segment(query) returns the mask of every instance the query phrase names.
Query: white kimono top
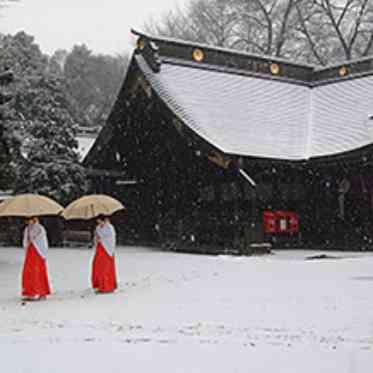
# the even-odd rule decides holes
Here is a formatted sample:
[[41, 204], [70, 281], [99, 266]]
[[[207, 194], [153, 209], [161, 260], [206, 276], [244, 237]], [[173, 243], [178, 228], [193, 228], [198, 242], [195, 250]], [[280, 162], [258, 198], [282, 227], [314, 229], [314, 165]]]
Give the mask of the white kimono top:
[[102, 227], [100, 225], [96, 227], [95, 236], [95, 246], [97, 246], [97, 239], [99, 240], [107, 252], [110, 256], [113, 256], [115, 252], [116, 240], [116, 233], [114, 228], [113, 225], [109, 223], [105, 223]]
[[23, 246], [26, 251], [30, 243], [32, 243], [42, 258], [46, 259], [48, 250], [48, 241], [46, 231], [44, 227], [40, 223], [36, 223], [27, 226], [24, 231], [23, 242]]

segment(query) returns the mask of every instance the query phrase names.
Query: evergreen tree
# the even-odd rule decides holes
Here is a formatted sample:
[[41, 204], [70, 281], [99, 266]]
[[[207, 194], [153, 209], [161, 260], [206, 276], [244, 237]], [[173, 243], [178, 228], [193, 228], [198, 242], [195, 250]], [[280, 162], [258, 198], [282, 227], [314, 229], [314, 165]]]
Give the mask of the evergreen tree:
[[[5, 105], [12, 97], [3, 92], [3, 88], [0, 91], [0, 190], [4, 190], [10, 187], [14, 178], [14, 173], [12, 172], [11, 157], [11, 150], [3, 116], [3, 112], [5, 111]], [[8, 85], [13, 79], [13, 75], [10, 72], [0, 73], [0, 88]]]
[[85, 173], [78, 160], [76, 135], [77, 125], [77, 115], [73, 108], [71, 97], [67, 95], [66, 82], [61, 74], [56, 74], [54, 69], [50, 68], [49, 59], [43, 55], [31, 36], [22, 32], [12, 36], [3, 36], [0, 41], [4, 51], [0, 57], [0, 65], [12, 66], [16, 75], [16, 79], [11, 88], [14, 97], [3, 119], [9, 133], [22, 141], [21, 150], [15, 158], [16, 168], [16, 192], [24, 192], [39, 193], [50, 196], [65, 204], [85, 192], [87, 184]]
[[[68, 55], [62, 55], [64, 64], [63, 69], [64, 75], [68, 83], [68, 91], [73, 98], [81, 113], [81, 117], [87, 125], [98, 126], [104, 125], [116, 98], [124, 77], [129, 58], [125, 55], [111, 56], [107, 55], [95, 54], [84, 45], [79, 46], [75, 46]], [[53, 56], [53, 60], [61, 60], [61, 51], [58, 56]]]
[[17, 192], [37, 192], [52, 197], [65, 204], [84, 193], [86, 189], [86, 176], [84, 170], [79, 163], [78, 155], [76, 151], [78, 145], [75, 139], [77, 134], [77, 127], [73, 117], [69, 111], [69, 103], [64, 92], [64, 85], [60, 78], [45, 77], [35, 82], [33, 89], [28, 92], [27, 97], [22, 97], [22, 102], [33, 101], [33, 108], [26, 114], [26, 118], [32, 118], [32, 124], [28, 128], [23, 147], [25, 159], [20, 169], [17, 185]]

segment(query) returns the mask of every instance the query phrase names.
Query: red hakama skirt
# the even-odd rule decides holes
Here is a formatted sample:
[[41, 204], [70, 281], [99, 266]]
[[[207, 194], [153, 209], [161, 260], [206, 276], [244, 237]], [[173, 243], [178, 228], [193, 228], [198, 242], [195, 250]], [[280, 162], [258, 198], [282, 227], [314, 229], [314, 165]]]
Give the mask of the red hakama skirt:
[[47, 265], [46, 260], [38, 252], [34, 245], [30, 244], [28, 248], [27, 247], [26, 258], [24, 264], [22, 278], [22, 295], [25, 297], [36, 297], [38, 296], [43, 297], [51, 294], [51, 292], [48, 278]]
[[115, 260], [114, 256], [110, 256], [105, 249], [101, 243], [97, 243], [96, 253], [94, 257], [92, 269], [92, 287], [99, 292], [108, 293], [113, 292], [117, 287], [117, 283], [115, 265]]

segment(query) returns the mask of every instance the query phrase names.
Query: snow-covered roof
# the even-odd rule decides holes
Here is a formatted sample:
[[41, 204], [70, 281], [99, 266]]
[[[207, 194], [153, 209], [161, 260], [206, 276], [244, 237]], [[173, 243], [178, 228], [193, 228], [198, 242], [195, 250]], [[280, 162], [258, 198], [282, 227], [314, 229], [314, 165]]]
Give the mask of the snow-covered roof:
[[336, 82], [326, 85], [316, 87], [309, 91], [311, 115], [307, 124], [310, 129], [309, 142], [310, 140], [310, 157], [324, 156], [341, 153], [360, 148], [373, 143], [373, 122], [372, 118], [373, 112], [373, 76], [365, 77]]
[[[320, 67], [296, 63], [270, 56], [260, 56], [184, 41], [155, 37], [133, 31], [139, 37], [132, 64], [120, 94], [125, 94], [127, 86], [132, 84], [131, 74], [139, 69], [159, 97], [184, 124], [206, 141], [226, 154], [275, 160], [302, 161], [348, 153], [373, 144], [373, 57], [344, 62], [335, 66]], [[106, 126], [101, 132], [96, 144], [85, 158], [91, 162], [97, 151], [109, 143], [115, 117], [113, 113], [122, 112], [123, 99], [119, 97]]]
[[304, 160], [316, 157], [333, 155], [354, 150], [373, 143], [373, 120], [369, 119], [373, 114], [373, 77], [369, 75], [342, 80], [333, 80], [319, 84], [303, 84], [287, 81], [234, 73], [226, 69], [211, 69], [203, 65], [178, 63], [172, 60], [163, 59], [159, 72], [154, 71], [142, 55], [138, 54], [135, 58], [140, 68], [158, 95], [183, 122], [207, 141], [225, 153], [237, 155], [289, 160]]

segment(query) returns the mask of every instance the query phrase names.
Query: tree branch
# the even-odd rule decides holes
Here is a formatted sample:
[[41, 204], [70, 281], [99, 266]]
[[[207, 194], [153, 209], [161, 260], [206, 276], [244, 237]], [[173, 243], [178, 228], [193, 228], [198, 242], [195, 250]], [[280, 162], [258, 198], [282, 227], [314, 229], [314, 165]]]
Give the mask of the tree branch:
[[373, 45], [373, 31], [372, 31], [368, 42], [366, 47], [362, 55], [365, 56], [366, 56], [370, 53], [369, 52]]
[[309, 32], [304, 18], [300, 8], [299, 4], [296, 4], [296, 8], [300, 22], [301, 22], [302, 30], [308, 41], [310, 47], [313, 54], [317, 60], [321, 65], [325, 65], [325, 63], [323, 59], [319, 54], [317, 50], [316, 46]]
[[354, 44], [359, 33], [360, 28], [362, 19], [364, 15], [368, 0], [363, 0], [363, 2], [360, 9], [359, 14], [355, 22], [354, 30], [351, 37], [349, 44], [349, 50], [351, 51]]
[[345, 53], [346, 58], [349, 59], [351, 58], [351, 51], [343, 35], [339, 25], [338, 25], [334, 15], [330, 1], [331, 0], [324, 0], [323, 3], [323, 9], [325, 9], [326, 13], [329, 18], [334, 29], [342, 46]]
[[254, 0], [257, 4], [261, 10], [267, 22], [267, 43], [266, 54], [270, 55], [271, 53], [272, 46], [273, 40], [273, 24], [270, 15], [267, 11], [264, 5], [261, 0]]

